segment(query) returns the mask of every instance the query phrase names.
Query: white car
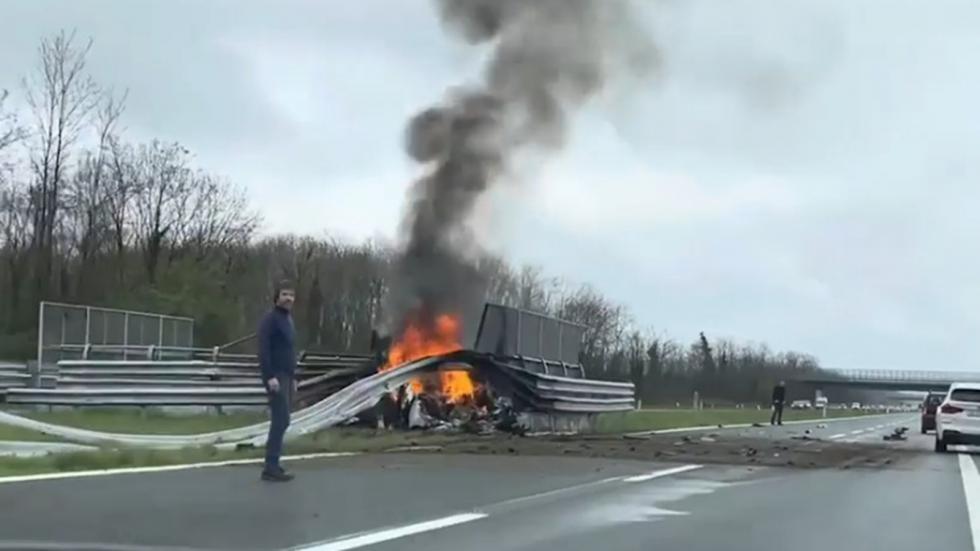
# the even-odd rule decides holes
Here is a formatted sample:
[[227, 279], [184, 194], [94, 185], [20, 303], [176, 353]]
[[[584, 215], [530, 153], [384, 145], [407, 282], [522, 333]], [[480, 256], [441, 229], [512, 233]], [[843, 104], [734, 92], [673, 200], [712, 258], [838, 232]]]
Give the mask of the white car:
[[790, 404], [791, 409], [808, 409], [812, 407], [811, 401], [807, 400], [795, 400]]
[[947, 445], [980, 445], [980, 383], [953, 383], [945, 398], [936, 411], [935, 418], [936, 430], [935, 451], [940, 452], [947, 452]]

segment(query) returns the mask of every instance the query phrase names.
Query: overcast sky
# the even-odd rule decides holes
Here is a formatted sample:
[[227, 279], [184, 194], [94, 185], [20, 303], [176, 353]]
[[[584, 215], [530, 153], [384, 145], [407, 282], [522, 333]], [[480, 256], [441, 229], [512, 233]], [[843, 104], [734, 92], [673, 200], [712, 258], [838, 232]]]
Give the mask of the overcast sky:
[[[855, 1], [640, 0], [641, 16], [660, 50], [661, 70], [651, 79], [614, 86], [576, 118], [568, 148], [494, 193], [483, 210], [485, 245], [515, 261], [540, 265], [547, 274], [592, 284], [611, 297], [630, 306], [638, 322], [687, 341], [699, 332], [813, 353], [828, 367], [980, 370], [974, 346], [980, 327], [980, 184], [980, 5], [973, 1]], [[0, 86], [21, 102], [20, 77], [32, 69], [38, 38], [68, 28], [95, 39], [89, 66], [97, 81], [130, 92], [124, 123], [129, 138], [179, 140], [196, 153], [199, 165], [246, 185], [270, 232], [329, 233], [351, 239], [394, 239], [407, 185], [417, 172], [400, 149], [404, 123], [412, 113], [443, 97], [446, 88], [477, 76], [483, 52], [445, 35], [428, 0], [289, 1], [5, 0], [0, 7]]]

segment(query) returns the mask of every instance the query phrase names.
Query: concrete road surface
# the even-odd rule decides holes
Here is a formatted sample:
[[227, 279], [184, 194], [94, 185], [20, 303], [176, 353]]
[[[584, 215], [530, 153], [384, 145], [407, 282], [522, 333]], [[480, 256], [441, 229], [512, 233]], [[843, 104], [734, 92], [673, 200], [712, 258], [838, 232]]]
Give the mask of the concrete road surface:
[[660, 463], [595, 458], [449, 455], [367, 455], [293, 463], [297, 481], [278, 485], [259, 482], [256, 467], [243, 466], [51, 480], [0, 483], [0, 539], [13, 549], [28, 542], [59, 542], [69, 549], [84, 544], [185, 547], [202, 549], [419, 550], [432, 551], [469, 549], [590, 551], [707, 550], [911, 550], [980, 551], [980, 454], [932, 453], [932, 435], [918, 435], [918, 426], [907, 442], [882, 444], [881, 435], [913, 418], [906, 415], [827, 423], [827, 428], [803, 427], [761, 428], [775, 438], [787, 438], [809, 428], [823, 437], [922, 450], [909, 460], [884, 469], [799, 469]]

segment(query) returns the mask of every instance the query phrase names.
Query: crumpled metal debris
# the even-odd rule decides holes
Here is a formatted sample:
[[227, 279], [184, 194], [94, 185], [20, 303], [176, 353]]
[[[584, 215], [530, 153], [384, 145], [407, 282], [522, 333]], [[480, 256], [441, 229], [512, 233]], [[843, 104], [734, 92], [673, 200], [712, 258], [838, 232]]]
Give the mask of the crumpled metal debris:
[[520, 423], [517, 412], [513, 405], [512, 401], [506, 397], [499, 397], [496, 403], [496, 406], [492, 414], [495, 429], [501, 431], [522, 436], [527, 434], [528, 428]]
[[908, 427], [898, 427], [890, 434], [883, 436], [883, 440], [888, 441], [903, 441], [908, 439], [907, 435]]

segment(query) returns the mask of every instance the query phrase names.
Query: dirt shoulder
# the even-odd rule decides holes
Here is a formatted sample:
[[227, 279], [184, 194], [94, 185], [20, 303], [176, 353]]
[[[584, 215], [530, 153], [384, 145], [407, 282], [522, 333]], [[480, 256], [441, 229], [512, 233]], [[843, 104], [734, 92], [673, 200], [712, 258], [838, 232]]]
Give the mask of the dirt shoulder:
[[744, 436], [707, 433], [684, 435], [653, 435], [648, 437], [600, 436], [565, 436], [517, 437], [498, 435], [479, 437], [461, 437], [436, 444], [423, 437], [411, 439], [405, 445], [392, 448], [387, 451], [404, 451], [414, 449], [422, 453], [463, 453], [501, 455], [521, 455], [562, 456], [704, 463], [809, 468], [878, 468], [901, 465], [923, 452], [885, 444], [871, 443], [845, 443], [816, 439], [796, 439], [776, 440]]

